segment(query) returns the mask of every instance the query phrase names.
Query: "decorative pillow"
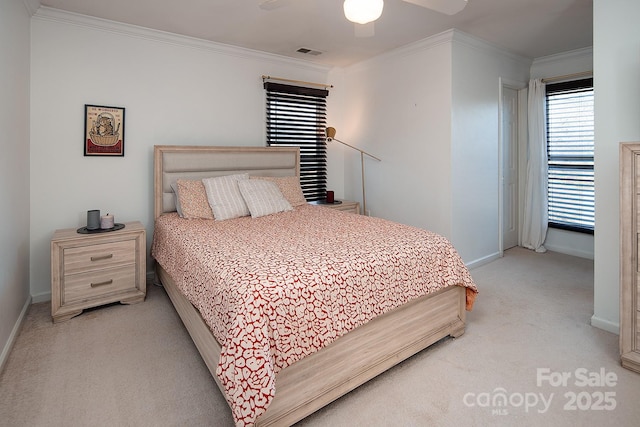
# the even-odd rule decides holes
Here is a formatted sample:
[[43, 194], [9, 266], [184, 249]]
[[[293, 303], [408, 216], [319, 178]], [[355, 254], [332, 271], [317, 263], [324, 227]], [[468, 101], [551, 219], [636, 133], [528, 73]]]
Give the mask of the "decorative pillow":
[[238, 185], [239, 181], [248, 180], [249, 176], [245, 173], [203, 179], [202, 183], [205, 189], [207, 198], [216, 220], [222, 220], [236, 218], [250, 215], [250, 212], [240, 191]]
[[178, 214], [181, 218], [184, 217], [182, 211], [179, 199], [178, 192], [178, 187], [176, 182], [175, 182], [171, 184], [172, 191], [173, 190], [176, 208], [176, 210]]
[[270, 181], [254, 179], [238, 181], [239, 189], [250, 211], [252, 218], [256, 218], [280, 212], [293, 210], [291, 204], [287, 201], [276, 183]]
[[258, 179], [268, 181], [275, 182], [285, 198], [289, 202], [292, 207], [303, 205], [307, 203], [300, 185], [299, 178], [298, 176], [277, 177], [264, 177], [252, 176], [251, 179]]
[[186, 180], [178, 179], [176, 183], [177, 187], [178, 202], [182, 211], [183, 217], [189, 219], [195, 219], [199, 218], [210, 219], [214, 219], [214, 216], [208, 202], [207, 197], [203, 183], [198, 180]]

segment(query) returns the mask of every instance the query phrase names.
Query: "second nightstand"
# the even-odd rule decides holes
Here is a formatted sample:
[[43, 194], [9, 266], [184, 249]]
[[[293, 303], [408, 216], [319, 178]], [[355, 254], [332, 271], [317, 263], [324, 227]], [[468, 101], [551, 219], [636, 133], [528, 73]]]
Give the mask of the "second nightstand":
[[360, 214], [360, 206], [359, 202], [343, 200], [342, 199], [341, 203], [333, 203], [333, 204], [321, 202], [309, 202], [312, 204], [330, 208], [356, 214]]

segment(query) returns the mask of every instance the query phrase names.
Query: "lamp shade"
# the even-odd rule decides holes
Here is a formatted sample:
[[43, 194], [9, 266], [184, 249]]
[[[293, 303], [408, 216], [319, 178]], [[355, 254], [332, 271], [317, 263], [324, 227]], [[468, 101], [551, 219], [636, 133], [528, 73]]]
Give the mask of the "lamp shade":
[[349, 21], [360, 24], [365, 24], [377, 20], [382, 14], [384, 4], [383, 0], [344, 0], [343, 7], [345, 16]]
[[336, 134], [336, 129], [332, 127], [327, 127], [326, 130], [326, 134], [327, 138], [332, 139], [334, 139]]

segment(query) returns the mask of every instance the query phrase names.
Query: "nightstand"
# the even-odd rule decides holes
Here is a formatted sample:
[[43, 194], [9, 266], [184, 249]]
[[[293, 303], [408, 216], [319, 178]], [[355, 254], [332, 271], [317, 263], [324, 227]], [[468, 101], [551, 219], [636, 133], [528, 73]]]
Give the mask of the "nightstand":
[[66, 229], [56, 230], [51, 241], [52, 318], [54, 322], [65, 321], [81, 313], [85, 309], [114, 302], [129, 304], [142, 302], [146, 295], [146, 230], [140, 222], [125, 223], [122, 230], [89, 234], [79, 234], [76, 229]]
[[342, 200], [341, 203], [334, 203], [332, 204], [324, 202], [318, 201], [320, 202], [310, 202], [310, 204], [326, 207], [347, 212], [356, 214], [360, 214], [360, 206], [359, 202], [344, 200]]

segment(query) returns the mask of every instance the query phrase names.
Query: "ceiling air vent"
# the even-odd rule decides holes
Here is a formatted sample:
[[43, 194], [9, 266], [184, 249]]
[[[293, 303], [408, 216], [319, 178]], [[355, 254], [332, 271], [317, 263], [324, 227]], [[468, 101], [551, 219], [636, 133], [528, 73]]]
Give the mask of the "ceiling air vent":
[[296, 50], [299, 53], [316, 56], [322, 54], [323, 52], [315, 50], [310, 49], [308, 48], [302, 47]]

